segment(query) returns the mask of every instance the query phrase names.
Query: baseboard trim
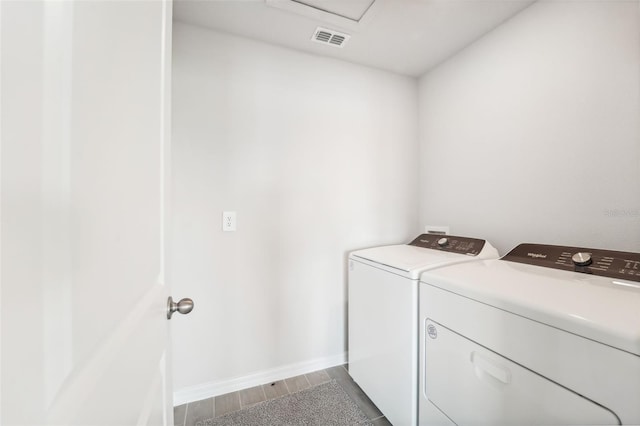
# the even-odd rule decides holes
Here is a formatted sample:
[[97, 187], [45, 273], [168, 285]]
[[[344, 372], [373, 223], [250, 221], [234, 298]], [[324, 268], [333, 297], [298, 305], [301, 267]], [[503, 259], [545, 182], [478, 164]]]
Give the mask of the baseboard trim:
[[343, 364], [347, 362], [347, 352], [329, 357], [315, 359], [298, 363], [283, 366], [257, 372], [247, 375], [226, 380], [214, 382], [209, 382], [180, 389], [174, 392], [173, 396], [174, 406], [192, 402], [264, 384], [270, 382], [284, 379]]

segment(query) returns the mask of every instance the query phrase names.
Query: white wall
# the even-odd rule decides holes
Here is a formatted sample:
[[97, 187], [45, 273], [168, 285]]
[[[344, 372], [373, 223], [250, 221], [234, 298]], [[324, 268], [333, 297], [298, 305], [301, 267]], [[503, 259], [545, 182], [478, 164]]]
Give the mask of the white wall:
[[[418, 233], [418, 189], [417, 80], [176, 23], [174, 27], [173, 134], [173, 212], [174, 218], [171, 265], [175, 297], [193, 297], [196, 309], [188, 316], [173, 321], [175, 404], [272, 377], [343, 361], [346, 349], [346, 256], [349, 251], [363, 247], [408, 241]], [[221, 215], [224, 210], [237, 211], [237, 232], [221, 232]]]
[[535, 242], [640, 251], [640, 7], [638, 1], [578, 1], [574, 2], [538, 2], [434, 70], [422, 77], [419, 84], [421, 157], [420, 188], [420, 224], [449, 224], [453, 233], [487, 237], [504, 253], [520, 242]]

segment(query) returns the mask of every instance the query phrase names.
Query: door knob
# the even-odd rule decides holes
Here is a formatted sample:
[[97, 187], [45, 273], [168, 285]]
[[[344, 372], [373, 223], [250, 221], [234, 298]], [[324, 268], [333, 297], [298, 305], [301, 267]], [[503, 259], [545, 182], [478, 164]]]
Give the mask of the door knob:
[[173, 313], [177, 311], [182, 314], [187, 314], [191, 312], [194, 306], [194, 302], [188, 298], [183, 298], [177, 303], [173, 301], [172, 297], [169, 297], [167, 304], [167, 319], [171, 319]]

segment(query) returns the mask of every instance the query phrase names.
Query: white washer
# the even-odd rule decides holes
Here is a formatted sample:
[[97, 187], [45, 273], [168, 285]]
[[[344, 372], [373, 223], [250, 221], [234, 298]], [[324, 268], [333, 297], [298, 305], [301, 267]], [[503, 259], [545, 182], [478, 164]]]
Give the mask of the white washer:
[[349, 255], [349, 373], [393, 425], [400, 426], [417, 424], [418, 386], [418, 287], [420, 273], [425, 270], [458, 263], [498, 257], [496, 249], [483, 240], [463, 237], [423, 234], [407, 245], [386, 246], [357, 251]]
[[420, 288], [420, 424], [431, 425], [433, 413], [444, 414], [457, 425], [640, 425], [640, 254], [633, 253], [547, 245], [521, 244], [501, 259], [453, 266], [422, 273]]

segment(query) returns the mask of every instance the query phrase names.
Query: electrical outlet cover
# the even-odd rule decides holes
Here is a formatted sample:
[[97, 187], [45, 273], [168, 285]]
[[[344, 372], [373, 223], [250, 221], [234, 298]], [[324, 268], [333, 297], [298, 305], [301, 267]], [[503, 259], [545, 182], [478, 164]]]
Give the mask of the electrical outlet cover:
[[236, 212], [234, 211], [224, 211], [222, 217], [222, 230], [226, 232], [236, 231]]

